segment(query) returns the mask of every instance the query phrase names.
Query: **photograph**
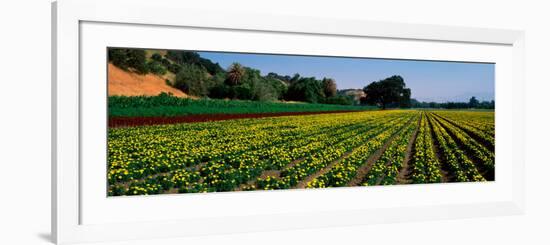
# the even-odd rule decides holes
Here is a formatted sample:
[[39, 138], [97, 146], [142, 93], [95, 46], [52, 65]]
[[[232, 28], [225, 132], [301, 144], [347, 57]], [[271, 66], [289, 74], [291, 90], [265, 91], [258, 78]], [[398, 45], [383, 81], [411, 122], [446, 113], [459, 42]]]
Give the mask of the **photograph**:
[[254, 191], [422, 184], [440, 184], [462, 182], [483, 182], [495, 180], [495, 63], [431, 60], [413, 60], [370, 57], [353, 57], [184, 50], [113, 47], [106, 47], [107, 82], [107, 96], [107, 197], [164, 194]]

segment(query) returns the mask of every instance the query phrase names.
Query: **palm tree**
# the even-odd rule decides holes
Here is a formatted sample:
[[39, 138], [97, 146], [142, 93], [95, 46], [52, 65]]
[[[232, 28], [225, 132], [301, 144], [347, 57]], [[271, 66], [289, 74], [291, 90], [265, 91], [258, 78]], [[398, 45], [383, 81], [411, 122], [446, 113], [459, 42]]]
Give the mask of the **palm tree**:
[[228, 69], [227, 78], [226, 82], [230, 85], [238, 85], [241, 81], [243, 77], [245, 74], [245, 70], [243, 66], [241, 64], [237, 63], [233, 63]]

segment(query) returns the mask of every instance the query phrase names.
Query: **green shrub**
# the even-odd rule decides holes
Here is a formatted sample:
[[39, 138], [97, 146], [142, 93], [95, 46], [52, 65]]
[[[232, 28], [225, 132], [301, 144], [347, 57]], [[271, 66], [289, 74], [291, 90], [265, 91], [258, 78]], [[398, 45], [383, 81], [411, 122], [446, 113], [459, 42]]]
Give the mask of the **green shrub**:
[[191, 95], [198, 96], [206, 96], [208, 93], [207, 79], [208, 80], [206, 71], [201, 67], [194, 65], [184, 64], [181, 69], [177, 74], [174, 86], [175, 87]]
[[171, 64], [171, 63], [168, 59], [164, 58], [163, 57], [160, 61], [164, 66], [168, 68]]
[[155, 61], [160, 62], [164, 59], [163, 58], [160, 54], [156, 53], [154, 53], [151, 57], [151, 59]]
[[161, 75], [165, 75], [167, 72], [166, 68], [159, 62], [154, 60], [147, 62], [148, 71], [154, 74]]
[[169, 64], [167, 67], [168, 70], [173, 73], [176, 74], [180, 72], [182, 68], [180, 65], [176, 64]]
[[328, 104], [347, 105], [353, 105], [354, 103], [353, 99], [349, 96], [341, 95], [337, 95], [335, 96], [329, 97], [324, 100], [324, 103]]

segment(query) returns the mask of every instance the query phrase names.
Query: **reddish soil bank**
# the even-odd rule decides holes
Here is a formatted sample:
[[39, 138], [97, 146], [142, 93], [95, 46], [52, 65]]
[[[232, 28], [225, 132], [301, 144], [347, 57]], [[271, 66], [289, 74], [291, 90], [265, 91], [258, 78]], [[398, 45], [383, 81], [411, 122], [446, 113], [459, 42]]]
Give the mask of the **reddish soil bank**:
[[132, 126], [155, 125], [167, 124], [188, 123], [229, 120], [232, 119], [254, 118], [273, 117], [288, 116], [305, 115], [322, 114], [337, 113], [358, 112], [358, 110], [342, 110], [338, 111], [331, 111], [309, 112], [292, 112], [270, 113], [241, 114], [211, 114], [193, 115], [169, 117], [109, 117], [109, 127], [127, 127]]

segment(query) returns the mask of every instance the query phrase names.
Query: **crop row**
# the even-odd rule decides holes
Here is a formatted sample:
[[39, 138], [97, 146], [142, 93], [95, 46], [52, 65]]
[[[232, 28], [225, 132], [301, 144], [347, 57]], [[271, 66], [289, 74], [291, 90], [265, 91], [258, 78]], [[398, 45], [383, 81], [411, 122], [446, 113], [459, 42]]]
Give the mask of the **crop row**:
[[486, 144], [491, 150], [494, 150], [494, 139], [495, 135], [494, 126], [494, 119], [489, 119], [486, 112], [434, 112], [433, 115], [448, 122], [480, 140]]
[[443, 158], [448, 167], [453, 173], [455, 177], [455, 181], [461, 182], [476, 181], [485, 181], [484, 177], [480, 174], [474, 164], [459, 147], [452, 138], [442, 126], [430, 115], [429, 120], [433, 128], [436, 140], [442, 152]]
[[375, 109], [375, 107], [367, 106], [336, 105], [328, 104], [294, 103], [252, 101], [236, 100], [210, 99], [199, 99], [181, 98], [164, 94], [156, 96], [110, 96], [108, 100], [109, 114], [110, 117], [133, 117], [137, 116], [154, 117], [167, 117], [206, 114], [238, 114], [261, 113], [300, 112], [336, 111], [345, 110], [364, 110]]
[[267, 147], [318, 134], [324, 131], [347, 127], [361, 122], [365, 117], [352, 118], [342, 123], [335, 125], [333, 120], [327, 117], [323, 120], [315, 120], [303, 122], [276, 119], [227, 121], [216, 123], [207, 123], [115, 129], [110, 129], [108, 146], [109, 152], [109, 169], [108, 178], [110, 183], [124, 182], [152, 175], [194, 166], [212, 160], [216, 160]]
[[370, 125], [368, 130], [361, 132], [353, 137], [342, 137], [343, 140], [335, 141], [333, 139], [329, 138], [324, 139], [323, 142], [328, 142], [322, 147], [310, 152], [302, 159], [294, 164], [283, 169], [280, 173], [280, 178], [269, 176], [265, 178], [261, 178], [257, 179], [254, 188], [263, 189], [285, 189], [293, 187], [308, 176], [316, 172], [342, 156], [352, 149], [367, 141], [375, 135], [386, 129], [386, 125], [391, 125], [407, 119], [404, 118], [400, 118], [397, 120], [383, 120], [376, 122], [374, 125]]
[[[136, 188], [154, 194], [172, 188], [178, 188], [180, 192], [216, 191], [228, 189], [237, 185], [236, 179], [248, 178], [259, 173], [266, 165], [266, 161], [258, 162], [258, 160], [268, 155], [278, 156], [274, 158], [272, 164], [283, 164], [292, 160], [288, 156], [288, 152], [276, 144], [270, 147], [247, 152], [241, 152], [229, 153], [222, 158], [209, 161], [197, 171], [190, 169], [176, 169], [160, 175], [151, 175], [143, 180], [133, 180], [126, 193], [121, 185], [113, 185], [113, 189], [116, 189], [117, 194], [134, 194]], [[297, 140], [285, 142], [286, 150], [290, 148], [295, 149], [301, 147], [315, 149], [319, 146], [318, 140], [326, 134], [316, 134], [312, 137], [308, 134], [305, 135], [299, 134], [295, 137]], [[348, 136], [358, 130], [360, 125], [345, 125], [347, 126], [335, 128], [327, 131], [328, 136], [335, 136], [334, 139], [338, 141], [340, 135]], [[203, 181], [199, 182], [204, 175], [207, 183]], [[234, 166], [238, 167], [239, 171], [232, 170]], [[155, 184], [162, 183], [162, 188]], [[168, 182], [177, 183], [179, 184], [172, 185]], [[136, 194], [143, 194], [139, 192]]]
[[382, 154], [380, 158], [375, 162], [364, 180], [362, 185], [388, 185], [396, 183], [396, 179], [402, 167], [404, 162], [408, 144], [417, 126], [419, 120], [416, 120], [408, 125], [407, 125], [405, 129], [401, 131]]
[[[235, 189], [238, 186], [257, 178], [264, 171], [273, 169], [278, 170], [293, 162], [316, 153], [325, 151], [333, 145], [343, 141], [354, 139], [376, 127], [379, 123], [370, 121], [360, 126], [350, 130], [338, 132], [334, 131], [314, 136], [314, 137], [300, 139], [295, 142], [290, 142], [261, 151], [254, 153], [248, 153], [225, 161], [215, 162], [200, 169], [201, 174], [204, 178], [204, 182], [199, 185], [190, 187], [190, 190], [194, 190], [207, 187], [211, 191], [227, 191]], [[255, 186], [249, 186], [245, 189], [255, 189]]]
[[441, 182], [442, 178], [440, 170], [440, 164], [435, 154], [432, 139], [431, 129], [428, 121], [427, 114], [423, 111], [418, 133], [417, 136], [414, 147], [415, 151], [412, 161], [412, 167], [411, 178], [413, 183], [436, 183]]
[[[452, 180], [461, 182], [491, 180], [485, 173], [494, 170], [494, 151], [488, 142], [494, 146], [494, 137], [487, 128], [491, 128], [491, 115], [484, 112], [389, 110], [377, 111], [247, 119], [168, 125], [120, 128], [110, 128], [108, 136], [108, 195], [133, 195], [171, 193], [215, 192], [241, 190], [335, 187], [359, 184], [370, 185], [387, 185], [397, 183], [397, 176], [402, 172], [406, 155], [411, 153], [407, 177], [414, 183], [436, 183], [448, 179], [443, 178], [441, 168], [445, 168]], [[410, 145], [415, 150], [406, 153]]]
[[474, 159], [482, 165], [484, 169], [492, 171], [494, 168], [494, 164], [495, 156], [493, 152], [489, 150], [481, 144], [471, 137], [470, 137], [463, 131], [457, 127], [450, 123], [444, 120], [438, 118], [437, 120], [453, 137], [463, 148], [466, 152], [470, 154]]
[[357, 174], [357, 170], [366, 163], [367, 160], [371, 157], [373, 153], [382, 148], [386, 141], [390, 140], [393, 135], [407, 125], [411, 125], [413, 119], [392, 125], [386, 130], [370, 140], [365, 144], [355, 149], [352, 153], [330, 169], [327, 173], [314, 179], [307, 184], [307, 188], [316, 188], [346, 186]]
[[[338, 117], [321, 115], [302, 117], [288, 117], [282, 124], [277, 122], [281, 118], [263, 119], [254, 119], [254, 121], [261, 120], [262, 127], [252, 123], [242, 127], [258, 127], [263, 130], [244, 130], [240, 132], [257, 136], [249, 137], [246, 142], [250, 145], [262, 145], [258, 147], [235, 150], [226, 150], [226, 154], [221, 157], [210, 157], [208, 161], [200, 165], [194, 164], [159, 171], [142, 178], [136, 178], [127, 182], [112, 185], [110, 189], [113, 195], [127, 195], [148, 193], [153, 194], [174, 188], [178, 188], [180, 192], [215, 191], [225, 191], [234, 189], [238, 185], [256, 178], [262, 172], [269, 169], [279, 169], [284, 166], [315, 151], [319, 151], [341, 140], [352, 138], [376, 127], [381, 122], [389, 122], [400, 118], [401, 113], [354, 113], [352, 114], [342, 114]], [[170, 130], [159, 130], [159, 127], [172, 129], [177, 127], [171, 125], [167, 126], [143, 127], [142, 131], [149, 128], [152, 132], [141, 134], [145, 136], [154, 137], [162, 136], [168, 138], [176, 137], [179, 141], [192, 140], [198, 140], [191, 134], [186, 134], [191, 137], [181, 137], [180, 131]], [[239, 125], [217, 122], [200, 124], [217, 124], [211, 130], [225, 130], [232, 131], [230, 125], [238, 128]], [[281, 134], [272, 132], [288, 130], [285, 136], [279, 140], [275, 137], [257, 137], [268, 131], [272, 134], [277, 136]], [[207, 135], [212, 136], [212, 134], [199, 134], [202, 145], [209, 145], [213, 147], [219, 142], [209, 142]], [[229, 136], [225, 143], [230, 143], [234, 140], [239, 140], [243, 138]], [[187, 152], [186, 157], [194, 156], [198, 159], [196, 151]], [[185, 168], [190, 166], [200, 166], [197, 170]], [[172, 160], [161, 163], [175, 165]], [[237, 120], [242, 124], [246, 124], [246, 120]], [[263, 144], [258, 144], [253, 141], [261, 141]], [[129, 130], [125, 128], [115, 130]], [[143, 151], [148, 151], [147, 146]], [[121, 137], [117, 139], [129, 139]]]

